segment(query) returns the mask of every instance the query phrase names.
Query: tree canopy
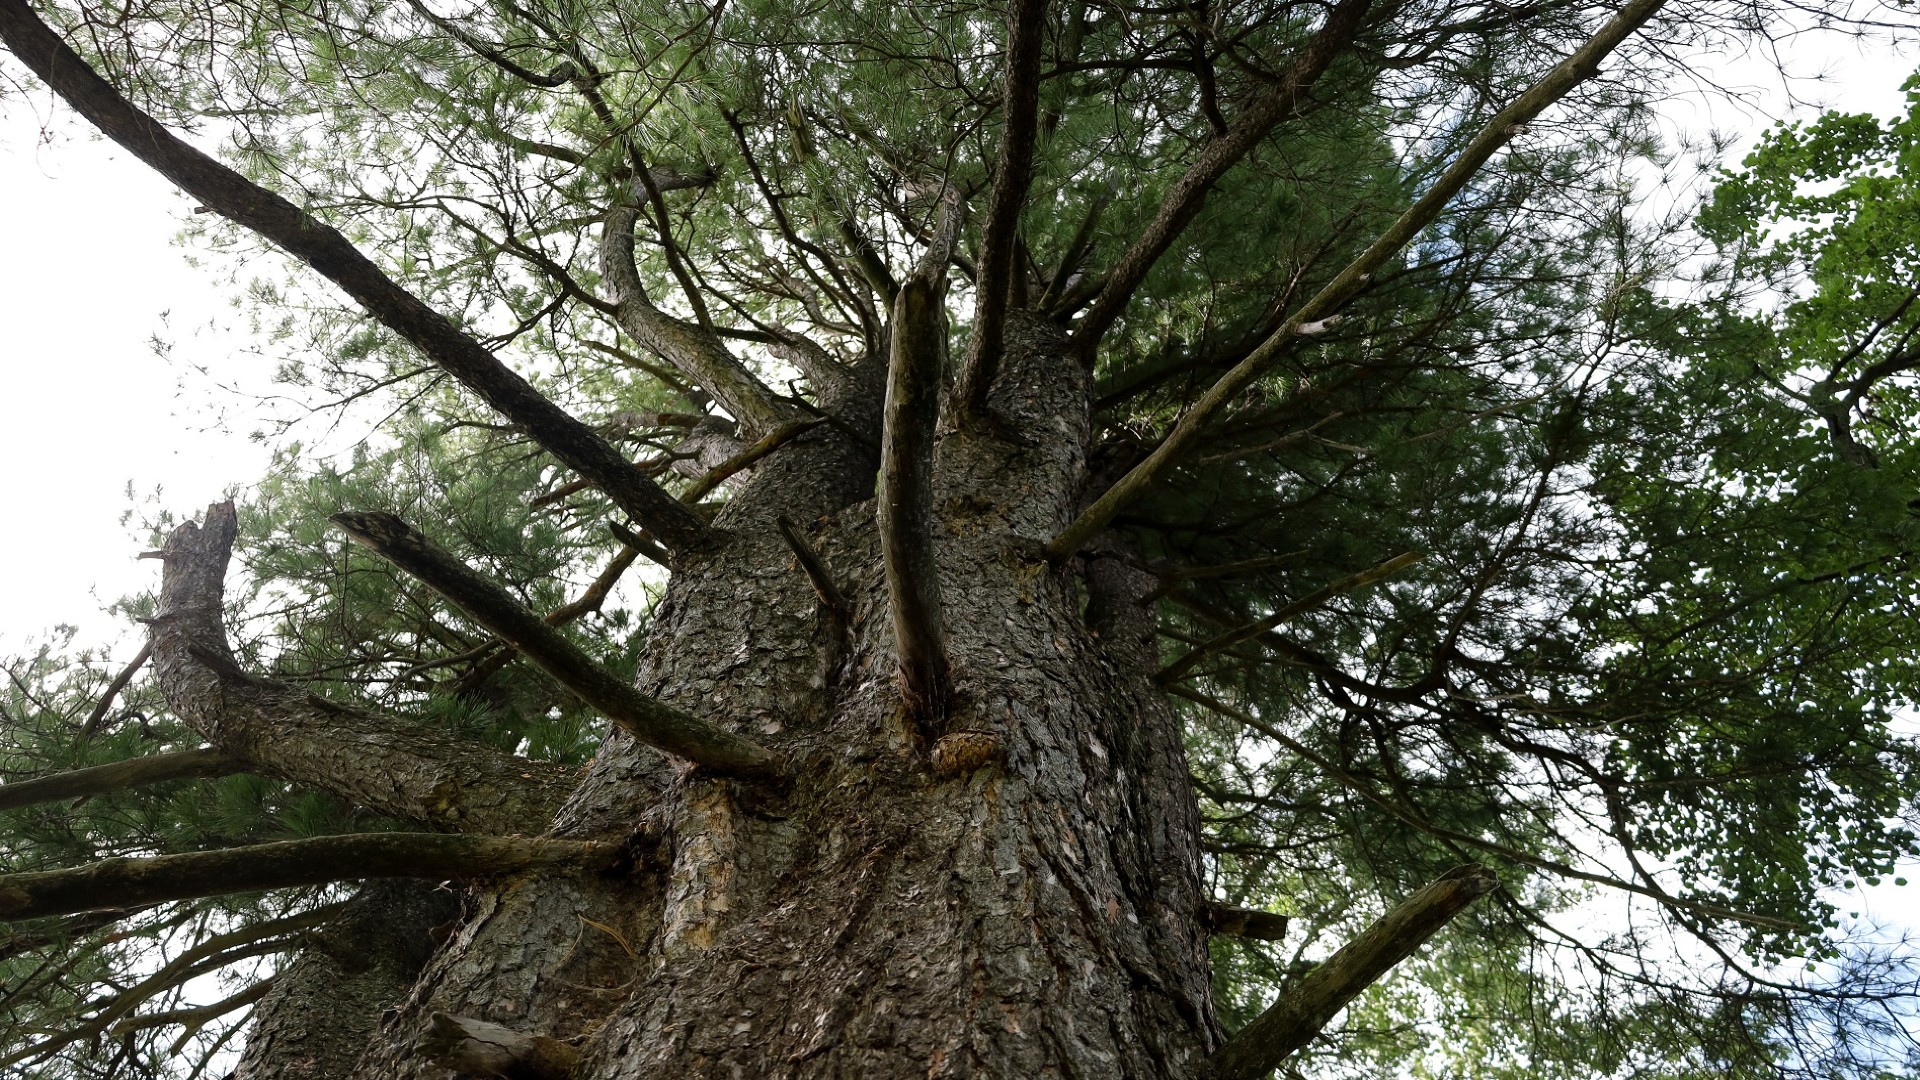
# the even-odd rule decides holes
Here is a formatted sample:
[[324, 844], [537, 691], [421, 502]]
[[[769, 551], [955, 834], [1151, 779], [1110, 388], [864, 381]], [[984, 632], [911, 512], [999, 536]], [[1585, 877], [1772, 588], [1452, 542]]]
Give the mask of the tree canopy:
[[[1701, 46], [1778, 31], [1780, 13], [1746, 4], [1245, 2], [636, 3], [0, 4], [14, 94], [40, 94], [22, 67], [205, 205], [189, 241], [249, 253], [248, 308], [308, 406], [379, 415], [350, 456], [317, 459], [294, 442], [240, 496], [229, 534], [156, 521], [167, 590], [121, 603], [155, 640], [130, 666], [64, 639], [8, 663], [0, 762], [0, 912], [51, 912], [0, 937], [0, 1069], [37, 1077], [198, 1076], [301, 953], [373, 933], [346, 917], [355, 872], [440, 831], [419, 875], [461, 879], [611, 865], [597, 833], [502, 855], [621, 762], [628, 735], [748, 791], [827, 768], [787, 738], [789, 700], [851, 682], [859, 645], [782, 682], [741, 659], [679, 685], [662, 650], [713, 651], [698, 616], [659, 597], [719, 562], [717, 534], [771, 536], [757, 565], [805, 575], [816, 639], [885, 641], [889, 716], [930, 775], [1019, 767], [1004, 733], [977, 719], [966, 565], [1036, 595], [1058, 588], [1097, 639], [1119, 633], [1100, 574], [1131, 573], [1154, 639], [1137, 660], [1179, 720], [1184, 751], [1211, 922], [1212, 1031], [1237, 1032], [1339, 968], [1326, 958], [1426, 884], [1473, 905], [1286, 1063], [1297, 1075], [1892, 1076], [1919, 1064], [1910, 951], [1854, 939], [1838, 891], [1891, 877], [1920, 853], [1920, 588], [1913, 571], [1920, 530], [1920, 82], [1901, 118], [1837, 114], [1773, 130], [1687, 221], [1645, 211], [1647, 169], [1680, 167], [1655, 138], [1654, 108]], [[92, 863], [345, 839], [285, 856], [318, 877], [228, 879], [210, 895], [136, 894], [96, 866], [99, 901], [57, 911], [13, 900]], [[1016, 509], [1041, 482], [1011, 466], [1004, 538], [963, 448], [998, 439], [1067, 477], [1061, 521], [1029, 527]], [[851, 571], [843, 506], [878, 522], [872, 583]], [[839, 464], [773, 471], [836, 439]], [[225, 540], [241, 564], [219, 612]], [[1054, 389], [1034, 353], [1082, 381]], [[716, 716], [703, 701], [766, 701]]]

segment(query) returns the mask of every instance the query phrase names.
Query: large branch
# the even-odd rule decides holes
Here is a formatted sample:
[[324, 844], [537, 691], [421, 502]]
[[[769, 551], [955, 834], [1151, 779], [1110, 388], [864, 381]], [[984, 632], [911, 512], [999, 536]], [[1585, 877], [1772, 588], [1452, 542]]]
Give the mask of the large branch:
[[949, 673], [933, 527], [933, 458], [945, 348], [945, 324], [941, 296], [944, 271], [958, 214], [951, 201], [945, 210], [934, 247], [901, 286], [895, 297], [884, 410], [877, 512], [880, 543], [901, 688], [907, 712], [924, 736], [937, 736], [944, 720], [949, 688]]
[[624, 203], [613, 206], [603, 222], [600, 250], [602, 276], [611, 291], [619, 324], [636, 342], [663, 359], [715, 398], [751, 437], [765, 436], [796, 416], [796, 407], [780, 399], [724, 347], [712, 330], [668, 316], [648, 300], [635, 266], [633, 229], [638, 218], [638, 208]]
[[973, 413], [983, 408], [1000, 363], [1020, 216], [1028, 192], [1037, 131], [1040, 54], [1044, 31], [1045, 0], [1014, 0], [1008, 21], [1007, 70], [1004, 83], [1002, 139], [987, 216], [983, 226], [973, 333], [955, 397], [963, 413]]
[[249, 768], [339, 795], [356, 805], [440, 829], [491, 833], [542, 832], [578, 780], [570, 767], [516, 757], [481, 743], [453, 738], [401, 719], [333, 704], [293, 686], [258, 678], [242, 670], [230, 653], [222, 612], [224, 577], [238, 524], [232, 503], [210, 505], [202, 525], [184, 524], [171, 533], [164, 549], [160, 603], [152, 625], [157, 680], [171, 710], [218, 748]]
[[1188, 410], [1152, 454], [1115, 483], [1048, 545], [1048, 557], [1058, 560], [1072, 555], [1165, 471], [1198, 439], [1207, 425], [1302, 334], [1310, 334], [1336, 313], [1421, 230], [1430, 224], [1494, 154], [1539, 113], [1599, 71], [1599, 63], [1664, 5], [1665, 0], [1633, 0], [1577, 51], [1495, 115], [1430, 189], [1369, 247], [1213, 386]]
[[698, 515], [639, 473], [612, 444], [549, 400], [473, 338], [386, 275], [332, 227], [183, 142], [127, 100], [59, 39], [22, 0], [0, 0], [0, 41], [95, 127], [215, 212], [295, 255], [331, 281], [374, 317], [524, 430], [544, 449], [601, 488], [622, 509], [675, 550], [708, 544], [713, 531]]
[[372, 878], [466, 879], [564, 867], [584, 870], [610, 867], [623, 855], [619, 844], [607, 842], [398, 832], [338, 835], [214, 851], [141, 858], [115, 858], [72, 869], [0, 875], [0, 920], [17, 920], [69, 914], [104, 907], [117, 907]]
[[1103, 288], [1074, 328], [1073, 343], [1082, 356], [1090, 359], [1107, 329], [1116, 320], [1154, 265], [1198, 214], [1211, 187], [1276, 127], [1294, 117], [1317, 81], [1354, 38], [1371, 7], [1371, 0], [1341, 0], [1280, 81], [1264, 92], [1237, 117], [1226, 133], [1211, 140], [1193, 163], [1168, 192], [1154, 218], [1107, 275]]
[[1206, 1080], [1259, 1080], [1312, 1039], [1351, 1000], [1415, 950], [1475, 900], [1496, 888], [1497, 878], [1482, 866], [1470, 865], [1454, 870], [1412, 895], [1303, 978], [1208, 1059], [1203, 1075]]
[[749, 739], [643, 694], [598, 663], [496, 584], [460, 562], [398, 517], [383, 513], [339, 513], [329, 519], [350, 538], [422, 581], [638, 740], [721, 773], [746, 777], [780, 776], [784, 768], [778, 756]]
[[242, 763], [218, 749], [196, 749], [137, 758], [0, 785], [0, 811], [64, 799], [88, 797], [172, 780], [215, 777], [245, 771]]

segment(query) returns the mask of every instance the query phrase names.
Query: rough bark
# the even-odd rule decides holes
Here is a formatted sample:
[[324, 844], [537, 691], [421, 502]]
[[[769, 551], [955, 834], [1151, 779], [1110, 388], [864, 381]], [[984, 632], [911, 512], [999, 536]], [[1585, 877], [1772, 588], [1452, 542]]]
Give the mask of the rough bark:
[[364, 884], [346, 911], [284, 969], [260, 1005], [240, 1063], [228, 1080], [332, 1080], [348, 1074], [375, 1034], [384, 1014], [404, 996], [435, 947], [432, 930], [458, 916], [458, 893], [431, 883], [384, 881]]

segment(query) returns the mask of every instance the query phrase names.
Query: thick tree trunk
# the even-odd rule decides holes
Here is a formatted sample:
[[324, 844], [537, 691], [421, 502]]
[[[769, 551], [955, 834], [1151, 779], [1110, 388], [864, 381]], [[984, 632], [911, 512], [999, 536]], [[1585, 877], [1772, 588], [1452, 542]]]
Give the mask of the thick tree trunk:
[[[438, 1012], [577, 1043], [580, 1080], [686, 1077], [1190, 1077], [1219, 1039], [1211, 1008], [1195, 813], [1177, 720], [1151, 682], [1151, 628], [1139, 599], [1150, 584], [1116, 560], [1096, 560], [1091, 576], [1047, 563], [1041, 549], [1081, 501], [1088, 390], [1056, 332], [1014, 316], [992, 423], [942, 437], [936, 471], [937, 541], [955, 690], [940, 754], [903, 713], [870, 494], [873, 460], [860, 442], [824, 428], [764, 463], [721, 521], [731, 539], [681, 561], [656, 622], [640, 689], [779, 748], [796, 775], [785, 788], [685, 772], [615, 733], [557, 824], [562, 836], [637, 835], [642, 856], [623, 878], [536, 876], [474, 895], [468, 918], [370, 1048], [355, 1074], [365, 1080], [453, 1075], [417, 1049]], [[773, 518], [781, 512], [796, 520], [852, 609], [844, 623], [830, 616]], [[857, 420], [875, 415], [870, 391], [840, 403]]]

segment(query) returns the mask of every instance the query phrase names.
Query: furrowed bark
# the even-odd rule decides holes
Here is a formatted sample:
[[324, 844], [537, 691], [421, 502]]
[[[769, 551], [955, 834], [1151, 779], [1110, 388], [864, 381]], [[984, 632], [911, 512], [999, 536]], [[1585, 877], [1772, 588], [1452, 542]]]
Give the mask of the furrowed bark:
[[434, 1013], [428, 1034], [419, 1043], [422, 1055], [463, 1076], [515, 1078], [519, 1080], [568, 1080], [579, 1059], [579, 1051], [565, 1042], [548, 1037], [522, 1034], [500, 1025], [477, 1019]]
[[386, 275], [338, 232], [282, 197], [255, 184], [187, 144], [128, 101], [53, 33], [23, 0], [0, 0], [0, 40], [55, 92], [99, 130], [212, 210], [298, 257], [346, 293], [374, 317], [528, 433], [544, 449], [601, 488], [621, 508], [675, 550], [699, 548], [712, 540], [712, 529], [696, 514], [638, 472], [610, 442], [546, 398], [474, 339]]
[[1235, 120], [1226, 134], [1211, 141], [1167, 194], [1153, 220], [1107, 275], [1103, 288], [1076, 325], [1073, 335], [1074, 346], [1084, 359], [1091, 358], [1105, 332], [1118, 317], [1156, 262], [1197, 216], [1211, 187], [1273, 130], [1294, 117], [1319, 78], [1356, 35], [1372, 5], [1370, 0], [1341, 0], [1277, 86], [1266, 91]]
[[1191, 446], [1219, 412], [1317, 322], [1332, 317], [1365, 286], [1369, 279], [1436, 217], [1499, 149], [1542, 111], [1599, 71], [1599, 63], [1661, 8], [1666, 0], [1633, 0], [1577, 51], [1494, 116], [1432, 187], [1384, 233], [1191, 406], [1159, 446], [1090, 505], [1048, 545], [1048, 555], [1057, 562], [1080, 549]]
[[367, 882], [319, 932], [308, 936], [306, 946], [280, 969], [274, 986], [255, 1010], [242, 1057], [229, 1080], [337, 1080], [348, 1075], [380, 1028], [383, 1015], [405, 995], [437, 947], [433, 930], [459, 917], [458, 893], [431, 882], [392, 879]]
[[640, 741], [723, 774], [751, 778], [769, 778], [783, 775], [779, 757], [755, 742], [642, 694], [607, 670], [493, 582], [459, 562], [397, 516], [381, 513], [340, 513], [329, 519], [352, 539], [422, 581]]
[[907, 713], [924, 737], [936, 737], [944, 721], [950, 678], [942, 618], [939, 574], [933, 537], [933, 453], [941, 384], [941, 362], [945, 339], [938, 275], [921, 270], [907, 277], [895, 299], [883, 428], [881, 472], [877, 504], [879, 534], [900, 685]]
[[723, 346], [711, 330], [667, 316], [647, 299], [634, 263], [633, 231], [639, 212], [635, 206], [620, 204], [608, 211], [602, 229], [600, 256], [602, 276], [610, 288], [619, 324], [635, 341], [668, 362], [715, 398], [741, 424], [745, 434], [756, 438], [773, 432], [795, 415], [795, 407], [779, 398]]
[[242, 763], [219, 750], [197, 749], [131, 759], [0, 786], [0, 811], [69, 798], [81, 798], [179, 779], [206, 778], [226, 775], [246, 770]]
[[1045, 0], [1014, 0], [1008, 20], [1007, 62], [1002, 109], [1004, 127], [988, 213], [983, 227], [973, 333], [955, 396], [963, 415], [979, 412], [999, 368], [1020, 217], [1029, 187], [1037, 128], [1040, 51], [1044, 35]]
[[171, 534], [164, 550], [160, 603], [152, 625], [156, 677], [171, 710], [219, 749], [251, 769], [340, 795], [354, 804], [442, 830], [500, 834], [543, 831], [577, 778], [571, 767], [519, 758], [483, 744], [447, 737], [397, 718], [333, 704], [296, 687], [254, 677], [239, 668], [227, 641], [222, 612], [224, 576], [238, 524], [232, 503], [210, 505], [203, 524], [184, 523]]
[[1421, 554], [1407, 551], [1372, 568], [1333, 582], [1261, 619], [1223, 633], [1203, 643], [1164, 667], [1156, 677], [1163, 683], [1181, 678], [1207, 657], [1258, 637], [1295, 618], [1318, 609], [1335, 597], [1376, 582], [1420, 561]]
[[1471, 865], [1456, 869], [1412, 895], [1310, 973], [1209, 1058], [1202, 1075], [1207, 1080], [1259, 1080], [1312, 1039], [1351, 1000], [1415, 950], [1475, 900], [1496, 888], [1498, 879], [1484, 867]]
[[115, 858], [72, 869], [0, 875], [0, 921], [70, 914], [100, 907], [116, 907], [371, 878], [458, 879], [504, 875], [539, 869], [597, 870], [611, 867], [622, 853], [617, 843], [419, 833], [372, 833], [321, 837], [207, 852], [140, 858]]

